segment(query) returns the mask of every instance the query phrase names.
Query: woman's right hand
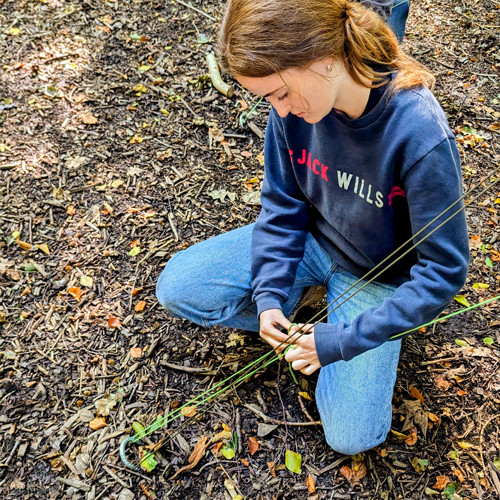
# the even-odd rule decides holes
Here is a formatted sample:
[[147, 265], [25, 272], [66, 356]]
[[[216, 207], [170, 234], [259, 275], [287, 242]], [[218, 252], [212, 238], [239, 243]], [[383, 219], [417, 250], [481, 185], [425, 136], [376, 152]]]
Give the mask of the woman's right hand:
[[262, 312], [259, 317], [260, 323], [260, 336], [279, 352], [284, 351], [290, 342], [289, 335], [283, 332], [278, 328], [282, 327], [287, 333], [291, 323], [284, 315], [281, 309], [270, 309]]

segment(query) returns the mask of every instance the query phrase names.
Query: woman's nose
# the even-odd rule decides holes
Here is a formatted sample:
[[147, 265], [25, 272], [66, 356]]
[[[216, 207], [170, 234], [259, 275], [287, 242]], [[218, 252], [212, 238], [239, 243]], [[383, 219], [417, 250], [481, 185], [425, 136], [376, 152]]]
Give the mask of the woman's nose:
[[278, 102], [273, 104], [273, 106], [278, 114], [281, 118], [285, 118], [288, 114], [290, 112], [291, 106], [290, 104]]

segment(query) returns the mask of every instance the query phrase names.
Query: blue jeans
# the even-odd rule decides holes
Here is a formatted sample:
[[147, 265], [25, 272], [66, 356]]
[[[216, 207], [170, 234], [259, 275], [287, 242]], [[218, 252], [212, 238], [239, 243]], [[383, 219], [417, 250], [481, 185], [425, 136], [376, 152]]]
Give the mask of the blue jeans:
[[405, 34], [406, 22], [409, 12], [410, 0], [395, 0], [392, 9], [391, 13], [387, 21], [388, 24], [396, 35], [400, 43], [402, 41]]
[[[252, 292], [250, 284], [251, 236], [253, 225], [249, 225], [206, 240], [174, 255], [169, 261], [160, 276], [157, 285], [157, 296], [159, 301], [172, 315], [184, 318], [206, 327], [217, 324], [246, 330], [259, 331], [259, 323], [256, 313], [256, 308], [251, 299]], [[337, 452], [352, 455], [369, 449], [383, 442], [390, 429], [392, 412], [391, 403], [401, 343], [397, 340], [388, 342], [375, 349], [366, 352], [347, 362], [340, 361], [321, 368], [316, 389], [316, 401], [328, 444]], [[328, 303], [332, 301], [353, 284], [357, 279], [334, 262], [323, 250], [312, 236], [308, 235], [303, 259], [299, 265], [288, 301], [282, 307], [286, 317], [294, 310], [305, 288], [314, 285], [321, 285], [326, 288]], [[394, 292], [395, 286], [373, 282], [327, 317], [330, 324], [341, 320], [351, 322], [360, 312], [379, 304]]]

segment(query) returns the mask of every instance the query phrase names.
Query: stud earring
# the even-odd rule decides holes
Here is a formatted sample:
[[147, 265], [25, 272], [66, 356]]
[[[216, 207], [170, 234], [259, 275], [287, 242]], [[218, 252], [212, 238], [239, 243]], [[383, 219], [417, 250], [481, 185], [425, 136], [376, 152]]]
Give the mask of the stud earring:
[[328, 72], [331, 72], [332, 70], [333, 69], [331, 64], [328, 64], [327, 67]]

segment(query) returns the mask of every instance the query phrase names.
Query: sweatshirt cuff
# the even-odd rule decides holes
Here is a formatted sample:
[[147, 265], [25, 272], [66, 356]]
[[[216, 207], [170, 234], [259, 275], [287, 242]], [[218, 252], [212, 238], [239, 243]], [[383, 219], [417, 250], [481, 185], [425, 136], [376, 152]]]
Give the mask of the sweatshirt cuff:
[[260, 294], [258, 297], [256, 297], [255, 301], [257, 305], [257, 317], [260, 317], [260, 315], [263, 311], [271, 309], [282, 309], [283, 298], [278, 295], [271, 293], [268, 292]]
[[317, 353], [321, 366], [325, 366], [329, 364], [333, 363], [342, 359], [342, 355], [339, 341], [339, 337], [337, 333], [337, 325], [335, 325], [324, 323], [318, 323], [314, 328], [314, 340]]

